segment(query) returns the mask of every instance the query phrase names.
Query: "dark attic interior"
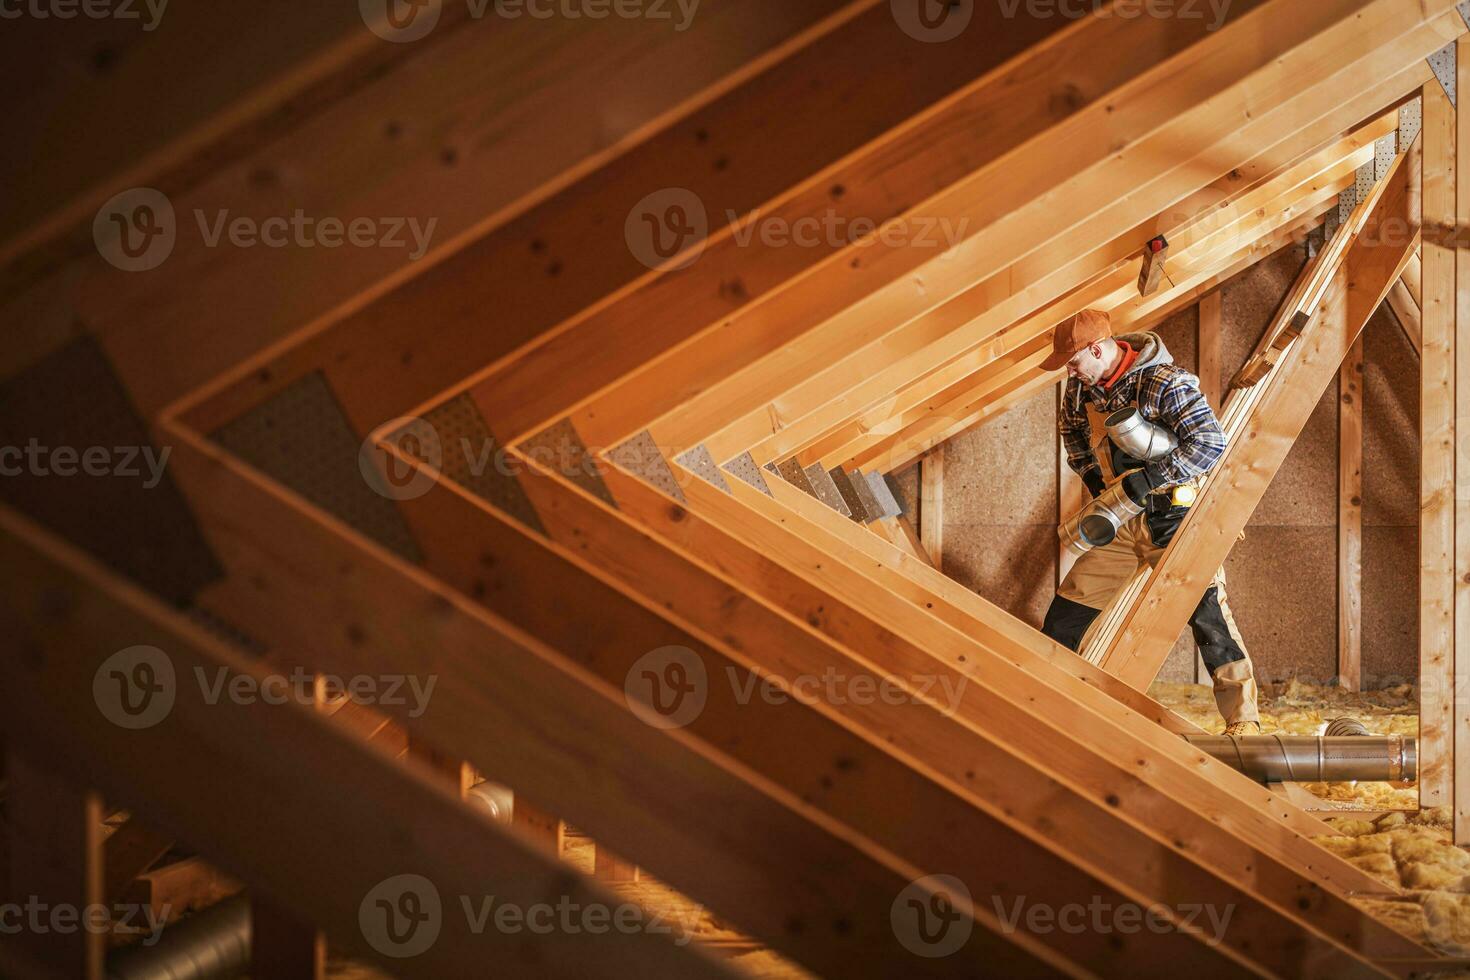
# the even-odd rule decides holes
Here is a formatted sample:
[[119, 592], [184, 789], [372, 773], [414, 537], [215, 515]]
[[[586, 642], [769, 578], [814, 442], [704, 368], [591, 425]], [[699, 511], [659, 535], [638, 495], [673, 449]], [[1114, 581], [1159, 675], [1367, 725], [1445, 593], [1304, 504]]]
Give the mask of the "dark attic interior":
[[0, 182], [0, 978], [82, 980], [566, 978], [1470, 977], [1470, 149], [1470, 2], [1419, 0], [0, 0], [0, 80], [10, 92]]

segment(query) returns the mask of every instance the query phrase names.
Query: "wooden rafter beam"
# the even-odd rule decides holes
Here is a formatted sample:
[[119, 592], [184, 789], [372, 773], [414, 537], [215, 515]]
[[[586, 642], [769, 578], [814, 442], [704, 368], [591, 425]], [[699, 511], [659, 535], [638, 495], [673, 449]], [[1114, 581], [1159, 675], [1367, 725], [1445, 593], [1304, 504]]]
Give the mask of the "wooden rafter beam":
[[[933, 420], [912, 428], [893, 443], [892, 449], [871, 461], [872, 467], [885, 471], [905, 465], [913, 456], [1003, 413], [1015, 405], [1032, 397], [1056, 380], [1054, 375], [1038, 370], [1047, 348], [1043, 347], [1030, 355], [1019, 368], [1000, 381], [973, 392], [962, 401], [938, 407]], [[1295, 226], [1242, 250], [1220, 272], [1195, 288], [1185, 290], [1158, 311], [1128, 326], [1134, 330], [1148, 330], [1158, 321], [1197, 300], [1205, 292], [1219, 287], [1235, 275], [1279, 250], [1292, 244], [1313, 225], [1320, 223], [1321, 215], [1312, 215]]]
[[[1198, 258], [1186, 248], [1177, 253], [1173, 262], [1180, 279], [1146, 299], [1139, 298], [1125, 271], [1064, 299], [1010, 328], [1022, 345], [1006, 355], [1004, 369], [999, 361], [962, 377], [944, 391], [895, 418], [874, 413], [813, 449], [827, 453], [823, 460], [844, 461], [853, 466], [898, 465], [915, 448], [925, 445], [935, 431], [948, 432], [1008, 390], [989, 381], [996, 370], [1005, 370], [1011, 386], [1036, 382], [1036, 370], [1049, 348], [1049, 333], [1055, 324], [1080, 308], [1100, 308], [1110, 310], [1117, 330], [1132, 330], [1151, 314], [1174, 304], [1178, 297], [1215, 280], [1218, 266], [1235, 267], [1243, 251], [1259, 254], [1261, 247], [1272, 250], [1284, 233], [1288, 238], [1317, 219], [1341, 187], [1348, 186], [1351, 167], [1345, 167], [1333, 182], [1319, 186], [1306, 201], [1296, 200], [1230, 227], [1227, 237], [1214, 239], [1215, 250]], [[1205, 271], [1190, 274], [1190, 264]]]
[[[1374, 74], [1396, 74], [1465, 29], [1462, 21], [1432, 8], [1433, 23], [1423, 25], [1424, 7], [1397, 11], [1402, 20], [1392, 29], [1372, 15], [1342, 23], [1291, 54], [1278, 50], [1284, 75], [1255, 76], [1243, 66], [1209, 84], [1215, 98], [1194, 117], [1186, 106], [1193, 88], [1170, 84], [1180, 97], [1128, 151], [1112, 153], [1127, 144], [1115, 125], [1130, 109], [1120, 108], [1105, 127], [1112, 141], [1094, 156], [1076, 142], [1088, 132], [1088, 111], [1005, 159], [1004, 167], [978, 170], [971, 180], [932, 197], [912, 213], [942, 215], [953, 224], [965, 221], [968, 238], [915, 269], [909, 267], [923, 250], [910, 248], [901, 260], [877, 245], [860, 256], [860, 276], [837, 255], [803, 278], [797, 287], [747, 306], [660, 360], [603, 392], [573, 416], [579, 424], [600, 424], [609, 442], [643, 424], [648, 409], [668, 413], [651, 427], [659, 443], [678, 448], [682, 440], [664, 435], [661, 426], [683, 427], [689, 395], [717, 385], [732, 399], [713, 418], [726, 419], [755, 409], [791, 384], [790, 365], [774, 360], [772, 375], [732, 374], [731, 369], [751, 365], [814, 329], [840, 322], [853, 340], [861, 340], [936, 305], [1072, 231], [1085, 213], [1088, 225], [1115, 223], [1098, 241], [1106, 242], [1136, 223], [1138, 213], [1161, 210], [1199, 189], [1201, 172], [1214, 177], [1330, 110], [1314, 100], [1325, 83], [1337, 94], [1376, 57], [1381, 66]], [[1219, 111], [1230, 113], [1236, 98], [1245, 98], [1251, 122], [1216, 129]], [[1303, 87], [1293, 64], [1330, 66], [1321, 83]], [[1292, 11], [1255, 11], [1242, 19], [1273, 23], [1273, 36]], [[1182, 68], [1182, 79], [1198, 68], [1206, 77], [1216, 62], [1203, 56]], [[1053, 165], [1080, 157], [1098, 162], [1079, 172], [1073, 162], [1059, 175]], [[1269, 77], [1279, 84], [1286, 75], [1294, 82], [1268, 92], [1259, 87]], [[894, 278], [872, 290], [859, 285], [885, 274]], [[1070, 142], [1065, 152], [1048, 142], [1065, 132]], [[1030, 195], [1051, 180], [1060, 181], [1037, 199]], [[1228, 36], [1236, 27], [1227, 25], [1214, 40]], [[1098, 211], [1097, 200], [1115, 202]]]
[[[1227, 432], [1240, 428], [1169, 548], [1104, 656], [1104, 667], [1131, 685], [1143, 687], [1151, 683], [1187, 618], [1259, 502], [1271, 479], [1368, 320], [1400, 274], [1417, 244], [1418, 216], [1410, 213], [1411, 174], [1417, 184], [1417, 159], [1413, 150], [1396, 158], [1393, 168], [1338, 234], [1346, 244], [1338, 260], [1325, 249], [1311, 283], [1295, 304], [1310, 309], [1308, 329], [1288, 350], [1264, 386], [1225, 411]], [[1291, 319], [1294, 309], [1290, 300], [1282, 318]]]
[[[667, 977], [727, 977], [728, 970], [708, 957], [645, 931], [581, 937], [563, 932], [547, 937], [475, 929], [465, 917], [452, 914], [459, 897], [494, 893], [501, 901], [529, 906], [557, 894], [584, 905], [616, 906], [618, 900], [502, 829], [489, 818], [308, 708], [256, 699], [213, 699], [187, 679], [220, 671], [261, 684], [266, 674], [259, 664], [217, 642], [173, 611], [6, 509], [0, 513], [1, 622], [14, 641], [0, 649], [9, 682], [0, 688], [7, 733], [33, 747], [152, 822], [213, 856], [288, 904], [292, 914], [324, 926], [335, 939], [403, 977], [469, 976], [483, 971], [486, 955], [538, 975], [585, 976], [610, 968]], [[158, 649], [179, 679], [172, 708], [152, 727], [121, 728], [78, 691], [92, 691], [94, 676], [120, 648], [139, 644]], [[383, 883], [410, 872], [426, 878], [442, 898], [444, 911], [439, 937], [417, 956], [401, 958], [371, 946], [360, 917], [365, 900]], [[331, 778], [302, 778], [302, 773], [331, 774]]]
[[[141, 44], [170, 46], [180, 57], [142, 65], [138, 73], [165, 72], [169, 82], [152, 78], [155, 96], [100, 101], [124, 130], [158, 98], [175, 107], [201, 105], [213, 90], [257, 75], [247, 64], [264, 43], [282, 52], [257, 58], [272, 69], [316, 33], [308, 22], [357, 24], [350, 38], [391, 59], [304, 94], [286, 84], [275, 93], [289, 106], [283, 131], [250, 129], [211, 152], [178, 185], [146, 168], [135, 181], [166, 190], [176, 216], [177, 238], [165, 263], [146, 273], [120, 273], [100, 257], [90, 234], [97, 200], [86, 214], [80, 246], [53, 260], [30, 262], [1, 290], [0, 313], [10, 341], [0, 353], [0, 376], [8, 376], [73, 339], [81, 323], [100, 341], [145, 417], [222, 375], [251, 379], [241, 401], [246, 405], [325, 365], [342, 374], [379, 356], [407, 378], [432, 366], [446, 372], [427, 387], [437, 392], [470, 368], [434, 360], [423, 331], [363, 330], [353, 314], [436, 267], [440, 258], [501, 227], [779, 59], [873, 0], [755, 0], [705, 5], [682, 32], [660, 18], [470, 18], [466, 2], [444, 3], [442, 19], [430, 36], [408, 45], [383, 42], [364, 26], [355, 3], [291, 13], [292, 3], [272, 2], [243, 30], [219, 10], [168, 10], [161, 28]], [[307, 219], [378, 220], [384, 247], [310, 247], [318, 242], [238, 249], [227, 239], [212, 248], [199, 220], [290, 218], [298, 208]], [[521, 224], [503, 259], [473, 269], [500, 268], [540, 288], [558, 257], [533, 247], [539, 232]], [[302, 362], [276, 356], [325, 332], [336, 338]], [[205, 20], [219, 21], [226, 50], [213, 57], [219, 39], [189, 32]], [[175, 84], [180, 60], [205, 91]], [[84, 40], [87, 18], [55, 24]], [[706, 144], [700, 170], [724, 151]], [[419, 240], [406, 225], [389, 223], [411, 218], [419, 222]], [[210, 330], [199, 332], [200, 310], [209, 310]], [[54, 143], [68, 130], [48, 119]], [[486, 334], [478, 311], [467, 329]], [[225, 421], [239, 415], [239, 402], [225, 406]], [[428, 313], [398, 323], [439, 321]], [[118, 74], [134, 72], [124, 56]]]
[[[174, 466], [229, 577], [208, 596], [211, 605], [273, 646], [311, 652], [315, 669], [341, 676], [400, 674], [439, 677], [433, 709], [414, 719], [404, 707], [387, 708], [413, 733], [467, 760], [690, 896], [706, 903], [760, 941], [818, 972], [865, 969], [875, 976], [914, 970], [914, 958], [898, 941], [889, 922], [892, 899], [915, 879], [914, 866], [726, 753], [759, 731], [768, 757], [801, 761], [789, 748], [802, 744], [815, 755], [777, 775], [806, 780], [814, 793], [826, 772], [860, 792], [894, 799], [886, 751], [797, 699], [739, 705], [721, 667], [728, 646], [698, 636], [599, 570], [499, 514], [479, 525], [474, 542], [455, 529], [456, 511], [427, 505], [404, 510], [417, 534], [431, 534], [430, 572], [408, 565], [174, 422]], [[682, 731], [654, 727], [629, 710], [625, 684], [641, 655], [673, 646], [710, 659], [709, 700]], [[1065, 960], [1029, 935], [1004, 933], [992, 907], [965, 908], [957, 896], [954, 905], [978, 924], [964, 955], [922, 964], [930, 976], [973, 976], [977, 960], [1002, 962], [1028, 976], [1070, 972]], [[442, 482], [416, 504], [457, 499]], [[791, 922], [851, 924], [791, 930]], [[818, 879], [805, 872], [813, 863], [834, 870]], [[832, 770], [832, 759], [854, 759], [851, 769]], [[690, 809], [689, 799], [716, 800], [719, 805]], [[527, 732], [563, 732], [558, 738], [531, 738]], [[434, 575], [459, 583], [463, 592], [444, 586]], [[441, 545], [446, 520], [453, 550]]]
[[[717, 383], [834, 317], [846, 319], [855, 335], [907, 319], [1063, 235], [1099, 199], [1114, 199], [1118, 232], [1132, 225], [1139, 210], [1158, 210], [1199, 188], [1198, 163], [1247, 159], [1274, 123], [1288, 133], [1308, 120], [1288, 120], [1297, 83], [1276, 89], [1292, 63], [1320, 59], [1351, 66], [1377, 48], [1416, 35], [1427, 9], [1417, 5], [1393, 11], [1354, 7], [1364, 18], [1339, 22], [1349, 12], [1316, 6], [1277, 9], [1274, 1], [1240, 12], [1240, 20], [1207, 37], [1176, 29], [1168, 18], [1131, 20], [1139, 35], [1111, 48], [1118, 56], [1088, 62], [1107, 77], [1099, 89], [1124, 86], [1114, 99], [1085, 103], [1062, 124], [1034, 133], [1029, 142], [996, 135], [1039, 124], [1014, 106], [1017, 91], [1033, 99], [1034, 87], [1007, 83], [1008, 74], [974, 90], [978, 107], [1005, 105], [997, 128], [950, 125], [924, 143], [921, 157], [942, 159], [941, 144], [962, 146], [965, 129], [979, 142], [965, 152], [970, 174], [935, 194], [933, 181], [923, 191], [931, 196], [901, 214], [913, 225], [927, 216], [943, 217], [963, 240], [949, 249], [902, 247], [885, 241], [838, 250], [754, 249], [734, 269], [767, 261], [796, 262], [805, 251], [804, 273], [787, 288], [761, 292], [712, 323], [683, 310], [666, 347], [657, 340], [658, 309], [618, 328], [613, 345], [609, 321], [559, 345], [552, 362], [596, 363], [605, 382], [573, 416], [593, 444], [609, 444], [666, 414], [677, 416], [689, 396]], [[506, 401], [506, 418], [540, 427], [528, 382], [543, 374], [539, 358], [520, 361], [519, 381], [507, 369], [485, 383]], [[1101, 50], [1115, 18], [1082, 18], [1045, 50], [1048, 56]], [[1397, 56], [1396, 71], [1443, 42], [1437, 29]], [[1251, 120], [1254, 141], [1245, 144], [1236, 110], [1277, 101], [1285, 101]], [[1253, 43], [1239, 46], [1225, 39], [1269, 21], [1272, 30], [1254, 32]], [[770, 390], [764, 385], [745, 385], [748, 407], [758, 406]], [[711, 274], [719, 271], [708, 255], [684, 275], [686, 290], [708, 263]], [[1217, 47], [1242, 59], [1230, 65], [1206, 53]], [[644, 364], [616, 381], [610, 377], [636, 357]], [[912, 181], [873, 173], [892, 189]], [[909, 169], [907, 154], [893, 153], [895, 165]], [[1077, 158], [1097, 162], [1078, 172]], [[1175, 70], [1166, 86], [1150, 84]], [[945, 123], [945, 114], [934, 114], [926, 122]], [[1269, 62], [1274, 68], [1262, 76], [1255, 72]], [[1032, 70], [1024, 57], [1014, 70]], [[1437, 17], [1440, 0], [1427, 13]], [[993, 161], [976, 170], [975, 160]]]
[[[704, 440], [718, 459], [748, 445], [760, 460], [805, 452], [822, 433], [872, 407], [897, 389], [961, 360], [968, 361], [994, 347], [1002, 329], [1083, 283], [1136, 266], [1137, 242], [1158, 231], [1184, 249], [1197, 239], [1230, 223], [1232, 217], [1251, 212], [1297, 182], [1303, 182], [1342, 162], [1391, 128], [1393, 120], [1385, 116], [1339, 141], [1336, 127], [1352, 125], [1363, 114], [1350, 104], [1322, 124], [1296, 134], [1167, 212], [1138, 225], [1089, 256], [1075, 254], [1086, 242], [1082, 232], [1009, 268], [847, 356], [829, 351], [830, 367], [815, 372], [810, 379], [742, 419], [728, 421]], [[1329, 146], [1320, 146], [1330, 124]]]
[[[415, 280], [355, 304], [319, 335], [239, 371], [219, 408], [222, 422], [304, 374], [322, 368], [347, 401], [368, 403], [352, 415], [363, 431], [440, 399], [479, 371], [515, 365], [508, 383], [517, 389], [531, 377], [531, 359], [544, 363], [619, 310], [642, 325], [576, 368], [538, 376], [523, 407], [534, 416], [541, 401], [569, 398], [626, 358], [639, 363], [671, 310], [668, 289], [697, 291], [699, 305], [674, 321], [721, 317], [766, 278], [745, 270], [738, 276], [714, 259], [722, 248], [735, 248], [732, 221], [773, 212], [798, 187], [818, 214], [878, 214], [895, 202], [832, 171], [834, 163], [893, 130], [1066, 23], [1063, 18], [1001, 20], [1000, 10], [988, 6], [961, 37], [944, 45], [923, 44], [898, 29], [889, 6], [870, 0], [763, 0], [713, 5], [681, 35], [647, 19], [591, 21], [602, 40], [566, 66], [582, 112], [601, 119], [609, 112], [607, 66], [627, 64], [614, 78], [643, 91], [625, 107], [637, 124], [618, 135], [616, 151], [582, 161], [548, 184], [548, 169], [532, 157], [502, 168], [539, 186], [473, 229], [475, 239]], [[675, 274], [658, 276], [659, 248], [703, 247], [700, 262]], [[559, 133], [568, 148], [590, 139], [565, 132], [565, 106], [525, 111]], [[510, 52], [480, 56], [523, 70], [535, 39], [506, 37]], [[642, 23], [644, 30], [622, 27], [635, 47], [626, 53], [607, 49], [605, 30]], [[634, 60], [638, 51], [673, 41], [676, 61]], [[495, 419], [508, 442], [530, 425], [502, 412]], [[699, 79], [699, 86], [670, 98], [668, 78]], [[851, 72], [853, 63], [884, 64], [884, 73]], [[521, 405], [521, 396], [504, 389], [509, 407]], [[435, 323], [432, 343], [417, 325]], [[536, 77], [558, 77], [538, 62]], [[761, 43], [731, 47], [734, 36]], [[496, 144], [516, 144], [497, 132]], [[833, 113], [833, 99], [848, 109]]]
[[[743, 417], [721, 420], [722, 427], [704, 440], [719, 459], [761, 440], [752, 450], [761, 458], [777, 458], [803, 450], [827, 427], [870, 406], [897, 387], [989, 345], [1002, 328], [1085, 283], [1126, 268], [1136, 277], [1138, 243], [1159, 232], [1182, 248], [1261, 206], [1293, 183], [1311, 180], [1392, 129], [1396, 121], [1388, 115], [1358, 128], [1366, 104], [1378, 109], [1389, 96], [1371, 91], [1342, 104], [1318, 122], [1291, 135], [1159, 215], [1126, 225], [1127, 230], [1087, 255], [1088, 244], [1107, 229], [1090, 222], [1054, 244], [973, 285], [950, 300], [893, 329], [857, 351], [829, 341], [825, 349], [808, 344], [811, 378]], [[1374, 88], [1394, 91], [1410, 82], [1416, 91], [1423, 78], [1392, 80]], [[839, 340], [834, 328], [813, 333], [812, 341], [828, 333]], [[1341, 132], [1357, 126], [1344, 140]]]

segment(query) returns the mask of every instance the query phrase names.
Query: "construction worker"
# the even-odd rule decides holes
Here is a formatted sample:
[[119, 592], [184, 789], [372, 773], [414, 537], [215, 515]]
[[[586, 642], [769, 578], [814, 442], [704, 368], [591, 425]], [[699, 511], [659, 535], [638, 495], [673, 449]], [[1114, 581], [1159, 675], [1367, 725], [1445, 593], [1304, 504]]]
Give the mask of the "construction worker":
[[[1202, 478], [1221, 460], [1226, 437], [1195, 376], [1177, 366], [1160, 338], [1152, 332], [1114, 337], [1108, 313], [1087, 309], [1061, 324], [1054, 333], [1053, 353], [1042, 365], [1048, 372], [1065, 366], [1069, 377], [1059, 417], [1059, 428], [1069, 462], [1095, 499], [1119, 484], [1137, 516], [1103, 531], [1117, 534], [1108, 543], [1086, 550], [1063, 581], [1045, 617], [1043, 632], [1072, 650], [1080, 651], [1090, 639], [1100, 614], [1146, 563], [1155, 567], [1188, 511]], [[1260, 727], [1253, 667], [1228, 606], [1222, 568], [1188, 620], [1213, 684], [1215, 698], [1229, 735], [1259, 734]], [[1110, 437], [1105, 420], [1141, 416], [1164, 443], [1147, 461], [1129, 455]]]

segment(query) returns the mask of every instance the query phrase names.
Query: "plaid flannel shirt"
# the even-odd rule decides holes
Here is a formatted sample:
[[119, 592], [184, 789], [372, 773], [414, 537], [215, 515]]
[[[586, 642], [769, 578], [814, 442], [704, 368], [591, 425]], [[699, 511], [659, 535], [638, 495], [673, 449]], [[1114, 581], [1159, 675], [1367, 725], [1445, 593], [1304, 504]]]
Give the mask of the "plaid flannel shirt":
[[1070, 467], [1080, 475], [1100, 468], [1093, 446], [1090, 423], [1084, 406], [1090, 403], [1107, 415], [1136, 402], [1143, 417], [1177, 434], [1179, 447], [1169, 455], [1146, 465], [1147, 476], [1154, 488], [1172, 487], [1208, 473], [1220, 461], [1227, 443], [1215, 413], [1200, 390], [1198, 378], [1171, 362], [1143, 368], [1126, 376], [1110, 391], [1069, 379], [1059, 417], [1059, 427]]

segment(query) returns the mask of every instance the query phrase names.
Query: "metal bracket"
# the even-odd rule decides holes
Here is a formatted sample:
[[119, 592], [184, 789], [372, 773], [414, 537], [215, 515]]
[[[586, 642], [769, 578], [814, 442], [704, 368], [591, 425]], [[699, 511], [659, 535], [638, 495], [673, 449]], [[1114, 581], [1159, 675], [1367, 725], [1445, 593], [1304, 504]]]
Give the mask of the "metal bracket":
[[1429, 66], [1444, 89], [1452, 106], [1456, 104], [1456, 89], [1457, 61], [1456, 52], [1457, 42], [1452, 42], [1427, 58]]

